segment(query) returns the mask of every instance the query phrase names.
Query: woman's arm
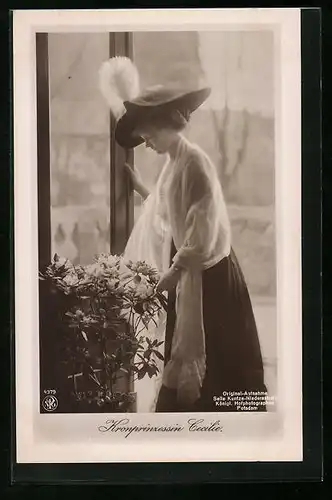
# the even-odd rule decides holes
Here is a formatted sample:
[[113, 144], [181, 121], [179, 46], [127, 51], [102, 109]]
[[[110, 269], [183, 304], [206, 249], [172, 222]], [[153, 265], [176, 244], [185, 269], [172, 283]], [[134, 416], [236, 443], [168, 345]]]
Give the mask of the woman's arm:
[[165, 272], [161, 278], [157, 286], [157, 290], [160, 292], [165, 291], [169, 291], [176, 287], [181, 275], [181, 268], [178, 267], [173, 264], [168, 271]]
[[211, 165], [205, 162], [205, 159], [195, 155], [188, 163], [183, 172], [182, 192], [181, 197], [182, 201], [181, 216], [184, 232], [184, 241], [182, 246], [173, 258], [173, 265], [177, 267], [200, 267], [205, 258], [209, 255], [215, 244], [216, 239], [218, 235], [219, 217], [216, 210], [219, 204], [215, 198], [216, 194], [215, 185], [219, 181], [213, 170]]
[[148, 197], [150, 193], [148, 189], [142, 184], [137, 184], [134, 189], [144, 200]]
[[184, 224], [184, 242], [175, 255], [171, 266], [162, 277], [158, 285], [158, 291], [169, 291], [175, 287], [181, 276], [183, 270], [192, 266], [199, 267], [206, 251], [210, 235], [209, 228], [210, 225], [208, 209], [208, 205], [212, 198], [212, 193], [202, 165], [192, 160], [186, 167], [186, 172], [181, 173], [184, 175], [183, 182], [178, 184], [177, 189], [182, 189], [178, 197], [182, 200], [181, 207], [173, 207], [175, 214], [175, 225], [180, 224]]
[[145, 199], [150, 195], [149, 191], [143, 183], [140, 175], [137, 170], [133, 167], [132, 167], [127, 163], [124, 164], [127, 173], [128, 173], [129, 176], [134, 190], [144, 199]]

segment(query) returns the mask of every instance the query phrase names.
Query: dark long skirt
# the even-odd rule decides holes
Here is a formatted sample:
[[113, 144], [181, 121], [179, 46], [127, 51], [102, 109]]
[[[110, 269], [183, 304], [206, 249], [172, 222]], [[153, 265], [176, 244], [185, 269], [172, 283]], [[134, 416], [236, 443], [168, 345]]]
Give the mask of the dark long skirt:
[[[191, 407], [183, 407], [178, 403], [175, 390], [170, 389], [162, 385], [157, 399], [156, 412], [209, 412], [242, 411], [246, 408], [253, 408], [251, 402], [252, 396], [260, 398], [260, 404], [254, 406], [255, 411], [266, 411], [264, 400], [264, 395], [267, 391], [264, 381], [264, 371], [257, 329], [250, 298], [244, 277], [233, 249], [230, 255], [209, 269], [204, 271], [202, 276], [203, 298], [203, 314], [206, 349], [206, 373], [201, 392], [201, 398]], [[175, 290], [168, 293], [168, 306], [165, 345], [165, 365], [170, 358], [172, 340], [176, 318], [175, 306], [176, 294]], [[244, 398], [248, 401], [239, 405], [239, 398]], [[175, 254], [175, 248], [173, 243], [171, 257]]]

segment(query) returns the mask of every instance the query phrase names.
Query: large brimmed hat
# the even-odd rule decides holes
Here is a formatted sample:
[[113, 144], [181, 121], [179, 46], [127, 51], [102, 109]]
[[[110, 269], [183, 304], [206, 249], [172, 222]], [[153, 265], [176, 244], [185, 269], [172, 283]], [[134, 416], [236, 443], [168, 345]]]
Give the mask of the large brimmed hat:
[[138, 126], [145, 123], [152, 123], [158, 116], [166, 114], [173, 110], [177, 110], [181, 112], [186, 116], [196, 110], [207, 98], [210, 95], [211, 89], [207, 87], [192, 89], [184, 89], [174, 85], [158, 85], [147, 89], [136, 98], [130, 101], [125, 101], [124, 104], [126, 111], [122, 117], [117, 122], [115, 133], [115, 139], [123, 148], [133, 148], [144, 142], [144, 139], [138, 135], [136, 131]]
[[138, 135], [136, 131], [139, 125], [146, 123], [152, 123], [158, 116], [174, 110], [182, 112], [184, 116], [188, 116], [204, 102], [210, 94], [211, 89], [205, 86], [188, 88], [174, 83], [166, 85], [157, 85], [146, 89], [140, 93], [139, 88], [139, 77], [137, 69], [131, 60], [125, 57], [113, 57], [102, 64], [99, 75], [100, 79], [100, 88], [109, 105], [111, 111], [116, 121], [115, 139], [124, 148], [133, 148], [144, 142], [143, 138]]

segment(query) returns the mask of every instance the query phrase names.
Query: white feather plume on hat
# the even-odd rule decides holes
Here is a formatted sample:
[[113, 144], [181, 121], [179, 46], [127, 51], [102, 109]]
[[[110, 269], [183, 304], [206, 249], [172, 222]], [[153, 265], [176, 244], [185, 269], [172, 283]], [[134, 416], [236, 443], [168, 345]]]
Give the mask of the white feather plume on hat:
[[140, 91], [140, 84], [138, 71], [135, 65], [129, 58], [121, 56], [117, 56], [103, 62], [99, 70], [99, 87], [102, 94], [107, 102], [114, 117], [117, 121], [125, 112], [124, 101], [135, 99], [138, 95]]

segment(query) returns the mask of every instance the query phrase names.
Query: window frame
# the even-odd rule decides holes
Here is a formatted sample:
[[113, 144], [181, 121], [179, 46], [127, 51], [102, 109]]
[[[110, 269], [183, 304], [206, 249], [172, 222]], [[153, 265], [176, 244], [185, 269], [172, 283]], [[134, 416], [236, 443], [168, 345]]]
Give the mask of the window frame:
[[[111, 115], [110, 120], [110, 149], [111, 153], [110, 164], [110, 224], [111, 232], [110, 236], [111, 248], [111, 253], [116, 254], [121, 254], [124, 250], [129, 236], [133, 226], [134, 216], [134, 193], [130, 186], [130, 181], [123, 166], [125, 162], [133, 166], [134, 155], [132, 150], [125, 150], [116, 143], [115, 138], [115, 120]], [[123, 32], [115, 33], [113, 32], [109, 34], [109, 53], [110, 57], [117, 56], [126, 56], [133, 59], [133, 43], [132, 34], [127, 32]]]

